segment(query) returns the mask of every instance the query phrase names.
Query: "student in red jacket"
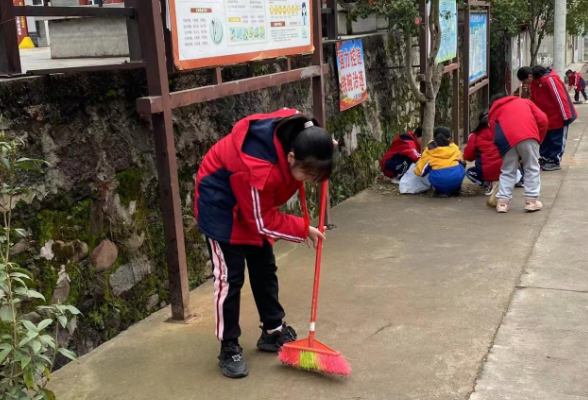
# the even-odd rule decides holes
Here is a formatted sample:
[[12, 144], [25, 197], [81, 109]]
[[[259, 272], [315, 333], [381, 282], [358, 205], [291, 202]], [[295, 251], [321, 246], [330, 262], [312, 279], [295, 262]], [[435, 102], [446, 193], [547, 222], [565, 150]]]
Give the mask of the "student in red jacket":
[[516, 182], [519, 160], [522, 160], [525, 179], [525, 195], [526, 199], [525, 210], [531, 212], [541, 210], [543, 204], [538, 200], [540, 193], [540, 179], [539, 146], [546, 136], [548, 125], [548, 118], [534, 103], [529, 100], [513, 96], [502, 95], [495, 96], [492, 100], [489, 115], [490, 130], [494, 133], [494, 142], [503, 160], [500, 177], [499, 190], [497, 195], [498, 201], [496, 208], [499, 213], [505, 213], [509, 210], [513, 192]]
[[571, 98], [568, 93], [563, 82], [555, 71], [539, 66], [532, 67], [522, 67], [517, 73], [518, 79], [524, 83], [530, 85], [531, 96], [531, 100], [547, 115], [549, 122], [547, 135], [540, 148], [540, 152], [543, 171], [553, 171], [561, 169], [560, 165], [565, 149], [569, 125], [577, 118], [577, 114]]
[[398, 183], [401, 178], [408, 170], [412, 164], [417, 162], [421, 156], [422, 134], [422, 128], [418, 127], [414, 132], [406, 132], [395, 137], [390, 147], [381, 162], [381, 170], [387, 177], [392, 178], [394, 183]]
[[574, 89], [575, 93], [574, 99], [578, 103], [580, 99], [579, 95], [582, 94], [584, 98], [584, 103], [588, 103], [588, 95], [586, 92], [586, 83], [582, 76], [576, 71], [572, 71], [571, 69], [565, 72], [568, 79], [568, 83], [569, 87]]
[[[283, 321], [285, 313], [278, 299], [277, 269], [272, 246], [275, 238], [300, 243], [308, 239], [317, 247], [319, 238], [324, 238], [320, 231], [310, 225], [305, 199], [304, 182], [322, 181], [329, 178], [333, 167], [334, 143], [330, 134], [315, 122], [295, 110], [284, 109], [275, 113], [253, 115], [238, 122], [230, 134], [214, 145], [203, 159], [197, 174], [195, 193], [195, 214], [200, 230], [206, 235], [214, 271], [214, 302], [217, 338], [221, 341], [220, 366], [224, 375], [231, 378], [240, 378], [248, 375], [248, 367], [244, 360], [239, 342], [241, 331], [239, 326], [240, 296], [245, 277], [245, 265], [247, 265], [252, 290], [262, 324], [262, 333], [256, 346], [263, 351], [277, 352], [283, 344], [296, 339], [296, 332]], [[289, 200], [298, 190], [304, 217], [282, 214], [277, 208]]]
[[494, 142], [494, 134], [490, 129], [488, 117], [488, 112], [480, 113], [479, 120], [479, 124], [469, 137], [468, 141], [463, 154], [466, 161], [475, 161], [475, 166], [467, 170], [466, 175], [471, 181], [480, 186], [485, 186], [486, 190], [486, 195], [490, 196], [498, 191], [498, 183], [500, 176], [502, 163], [502, 159]]

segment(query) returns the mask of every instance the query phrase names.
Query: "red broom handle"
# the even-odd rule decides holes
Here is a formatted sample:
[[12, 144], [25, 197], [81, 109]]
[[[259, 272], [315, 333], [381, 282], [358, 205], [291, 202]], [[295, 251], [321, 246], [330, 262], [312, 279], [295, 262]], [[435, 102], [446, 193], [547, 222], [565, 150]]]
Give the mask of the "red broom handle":
[[[312, 346], [315, 334], [315, 326], [317, 310], [318, 297], [320, 274], [323, 242], [323, 240], [319, 238], [316, 254], [314, 281], [312, 300], [310, 325], [309, 342], [309, 346]], [[321, 183], [321, 190], [319, 222], [319, 231], [324, 234], [325, 230], [325, 221], [326, 207], [328, 188], [328, 180], [326, 180]]]

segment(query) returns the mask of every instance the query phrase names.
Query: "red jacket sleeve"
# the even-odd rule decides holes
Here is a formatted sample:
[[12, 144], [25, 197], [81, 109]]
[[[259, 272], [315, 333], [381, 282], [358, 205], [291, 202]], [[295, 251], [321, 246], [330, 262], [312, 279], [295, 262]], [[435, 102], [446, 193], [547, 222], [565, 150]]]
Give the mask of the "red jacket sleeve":
[[231, 182], [233, 189], [242, 217], [253, 231], [257, 232], [261, 235], [274, 239], [281, 239], [298, 243], [305, 241], [308, 235], [309, 225], [305, 223], [304, 218], [286, 214], [279, 212], [277, 207], [274, 206], [274, 193], [270, 190], [259, 190], [252, 187], [246, 182], [242, 181], [239, 176], [233, 176]]
[[563, 121], [567, 121], [573, 118], [573, 114], [568, 101], [568, 93], [565, 89], [565, 87], [561, 79], [554, 79], [553, 76], [547, 76], [547, 90], [550, 94], [560, 110], [562, 114]]
[[471, 134], [468, 140], [466, 147], [464, 148], [463, 157], [466, 161], [475, 161], [476, 157], [476, 146], [477, 136], [474, 132], [474, 134]]
[[547, 115], [542, 111], [533, 103], [529, 102], [530, 107], [538, 127], [540, 138], [540, 143], [542, 143], [545, 138], [549, 124]]

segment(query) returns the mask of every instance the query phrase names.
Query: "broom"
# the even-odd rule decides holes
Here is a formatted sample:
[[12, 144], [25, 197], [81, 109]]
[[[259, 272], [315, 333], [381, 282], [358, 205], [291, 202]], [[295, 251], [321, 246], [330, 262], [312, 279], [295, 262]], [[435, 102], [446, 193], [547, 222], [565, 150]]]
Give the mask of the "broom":
[[[315, 327], [320, 273], [322, 250], [322, 240], [319, 240], [316, 256], [314, 282], [312, 301], [309, 338], [304, 339], [284, 344], [281, 349], [278, 358], [282, 363], [306, 370], [322, 372], [332, 374], [348, 375], [351, 371], [351, 368], [340, 352], [332, 349], [315, 339]], [[324, 234], [325, 215], [326, 209], [326, 201], [328, 190], [328, 181], [325, 180], [322, 185], [320, 204], [319, 229]]]

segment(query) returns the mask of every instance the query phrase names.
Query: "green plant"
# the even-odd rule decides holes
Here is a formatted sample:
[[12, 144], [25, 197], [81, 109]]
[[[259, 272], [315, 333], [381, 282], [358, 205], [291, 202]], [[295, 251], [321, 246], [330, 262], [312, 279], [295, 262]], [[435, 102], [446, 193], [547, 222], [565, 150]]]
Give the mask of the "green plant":
[[[27, 283], [32, 281], [31, 273], [11, 261], [11, 248], [15, 237], [27, 238], [28, 234], [26, 230], [21, 228], [14, 228], [13, 209], [18, 200], [29, 193], [30, 188], [17, 185], [17, 181], [26, 181], [26, 174], [32, 171], [39, 171], [45, 161], [18, 157], [19, 150], [25, 143], [15, 138], [9, 138], [0, 131], [0, 215], [2, 219], [0, 223], [0, 398], [18, 400], [30, 399], [39, 400], [53, 400], [56, 396], [46, 387], [58, 353], [75, 361], [76, 355], [67, 349], [60, 346], [57, 340], [60, 326], [64, 328], [68, 325], [69, 319], [81, 313], [75, 307], [61, 304], [37, 307], [37, 313], [45, 318], [37, 324], [23, 318], [18, 314], [21, 304], [35, 299], [46, 300], [42, 294], [29, 288]], [[54, 335], [47, 334], [45, 330], [52, 329]]]
[[[499, 32], [505, 32], [509, 37], [518, 34], [524, 25], [529, 30], [530, 40], [531, 65], [536, 65], [537, 57], [543, 41], [546, 37], [553, 34], [554, 26], [554, 7], [555, 1], [551, 0], [491, 0], [492, 21], [491, 26], [491, 39], [494, 43], [500, 38]], [[588, 0], [567, 0], [567, 20], [566, 27], [568, 34], [581, 36], [588, 32]]]

